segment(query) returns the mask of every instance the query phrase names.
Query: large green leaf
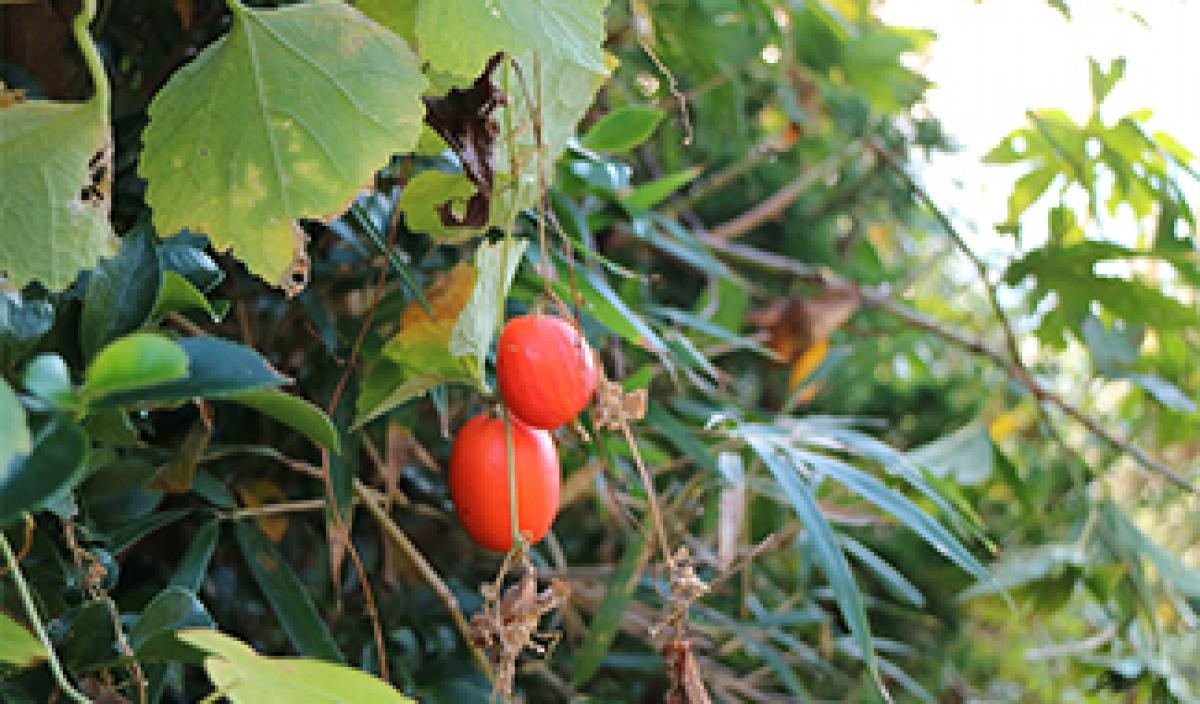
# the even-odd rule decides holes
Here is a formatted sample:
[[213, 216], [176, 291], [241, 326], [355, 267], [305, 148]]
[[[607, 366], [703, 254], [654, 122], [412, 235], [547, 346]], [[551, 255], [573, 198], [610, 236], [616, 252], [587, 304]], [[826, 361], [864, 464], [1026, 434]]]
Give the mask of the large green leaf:
[[0, 611], [0, 669], [6, 667], [25, 668], [45, 658], [45, 650], [37, 638], [32, 633]]
[[0, 467], [0, 529], [16, 521], [25, 512], [37, 512], [82, 480], [87, 440], [82, 428], [73, 422], [62, 418], [54, 418], [37, 433], [29, 454]]
[[97, 99], [79, 104], [32, 101], [0, 109], [0, 200], [0, 269], [17, 288], [35, 280], [56, 291], [69, 286], [80, 270], [93, 267], [99, 258], [117, 249], [108, 219], [109, 204], [106, 198], [81, 199], [81, 193], [94, 182], [89, 167], [93, 159], [106, 166], [112, 139], [108, 124], [106, 100]]
[[496, 51], [514, 55], [533, 50], [544, 52], [549, 62], [575, 64], [594, 73], [604, 73], [606, 69], [601, 45], [604, 39], [604, 9], [608, 0], [427, 0], [420, 3], [415, 20], [415, 29], [422, 56], [436, 70], [464, 78], [473, 78], [481, 73], [487, 61]]
[[189, 400], [195, 398], [225, 398], [254, 390], [280, 386], [290, 381], [280, 374], [257, 352], [240, 344], [214, 337], [181, 338], [176, 344], [182, 348], [188, 359], [187, 374], [181, 378], [135, 389], [115, 392], [99, 397], [92, 402], [93, 406], [145, 403], [169, 403]]
[[359, 704], [369, 702], [373, 704], [413, 704], [414, 700], [402, 695], [386, 683], [366, 673], [347, 667], [305, 658], [276, 658], [260, 656], [244, 643], [216, 631], [204, 630], [186, 630], [178, 633], [177, 637], [189, 645], [205, 652], [204, 667], [213, 683], [232, 704]]
[[274, 545], [264, 537], [253, 521], [242, 521], [237, 524], [235, 534], [247, 565], [288, 637], [301, 654], [341, 663], [346, 661], [325, 623], [316, 610], [308, 591]]
[[80, 336], [82, 348], [86, 357], [91, 358], [104, 345], [120, 336], [136, 330], [149, 318], [155, 306], [162, 283], [162, 271], [150, 232], [141, 230], [124, 238], [117, 256], [100, 262], [89, 279], [84, 300]]
[[0, 428], [5, 429], [0, 434], [0, 473], [4, 470], [17, 454], [28, 454], [31, 449], [31, 440], [24, 410], [13, 391], [6, 381], [0, 376]]
[[217, 249], [232, 249], [251, 272], [279, 286], [303, 250], [304, 236], [294, 221], [301, 218], [329, 219], [341, 213], [371, 176], [393, 153], [409, 151], [416, 143], [424, 111], [419, 97], [425, 85], [414, 56], [403, 40], [341, 2], [323, 1], [258, 11], [233, 3], [233, 21], [229, 34], [211, 45], [173, 77], [152, 102], [139, 170], [149, 183], [147, 194], [159, 233], [187, 228], [205, 233]]

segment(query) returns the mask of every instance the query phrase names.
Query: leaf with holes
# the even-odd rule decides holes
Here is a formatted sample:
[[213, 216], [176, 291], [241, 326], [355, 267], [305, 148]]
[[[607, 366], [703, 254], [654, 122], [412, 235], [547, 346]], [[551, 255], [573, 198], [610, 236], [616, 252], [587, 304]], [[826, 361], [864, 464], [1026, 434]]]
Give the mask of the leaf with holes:
[[0, 108], [0, 202], [0, 269], [17, 288], [36, 280], [55, 291], [70, 285], [80, 270], [93, 267], [99, 258], [115, 251], [115, 241], [108, 219], [109, 208], [108, 191], [111, 145], [106, 101], [96, 100], [79, 104], [33, 101]]
[[232, 29], [174, 76], [151, 103], [140, 172], [148, 181], [147, 199], [153, 209], [157, 231], [167, 233], [186, 228], [206, 234], [217, 249], [231, 249], [255, 275], [282, 286], [303, 258], [304, 237], [295, 221], [302, 218], [329, 219], [341, 213], [392, 153], [412, 150], [421, 129], [422, 109], [419, 97], [425, 86], [415, 57], [402, 39], [340, 2], [324, 1], [259, 11], [233, 3]]

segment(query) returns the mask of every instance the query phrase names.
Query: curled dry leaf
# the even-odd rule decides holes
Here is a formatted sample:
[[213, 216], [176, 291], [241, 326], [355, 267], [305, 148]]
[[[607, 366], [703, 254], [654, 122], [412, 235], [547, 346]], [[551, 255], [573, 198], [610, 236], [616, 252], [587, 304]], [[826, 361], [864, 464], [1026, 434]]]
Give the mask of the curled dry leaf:
[[490, 204], [494, 182], [494, 154], [499, 127], [495, 118], [495, 109], [507, 103], [507, 97], [495, 82], [492, 74], [505, 55], [497, 52], [491, 58], [480, 75], [468, 89], [451, 89], [443, 98], [424, 97], [426, 109], [425, 122], [443, 138], [459, 158], [465, 172], [478, 191], [467, 201], [466, 212], [460, 217], [455, 214], [448, 200], [437, 209], [443, 225], [453, 227], [481, 227], [487, 225], [490, 215]]
[[808, 349], [819, 341], [826, 339], [852, 317], [861, 305], [861, 293], [855, 288], [850, 286], [830, 285], [812, 297], [794, 297], [778, 300], [766, 308], [751, 312], [747, 317], [748, 322], [769, 330], [768, 346], [786, 362], [791, 363], [802, 357]]
[[537, 574], [532, 565], [526, 565], [524, 575], [500, 595], [497, 585], [487, 584], [480, 589], [484, 597], [484, 609], [472, 617], [470, 632], [473, 643], [486, 652], [494, 668], [494, 689], [505, 702], [511, 697], [517, 659], [526, 648], [543, 655], [557, 642], [559, 634], [538, 631], [538, 623], [542, 616], [565, 604], [571, 593], [567, 581], [553, 579], [547, 588], [539, 592], [537, 586]]
[[595, 406], [596, 423], [602, 429], [616, 430], [629, 421], [640, 420], [645, 416], [647, 407], [647, 389], [640, 389], [626, 394], [619, 383], [601, 379], [597, 386]]
[[666, 661], [669, 684], [665, 699], [665, 704], [709, 704], [711, 701], [699, 672], [699, 668], [690, 648], [690, 640], [671, 640], [661, 650], [663, 656]]

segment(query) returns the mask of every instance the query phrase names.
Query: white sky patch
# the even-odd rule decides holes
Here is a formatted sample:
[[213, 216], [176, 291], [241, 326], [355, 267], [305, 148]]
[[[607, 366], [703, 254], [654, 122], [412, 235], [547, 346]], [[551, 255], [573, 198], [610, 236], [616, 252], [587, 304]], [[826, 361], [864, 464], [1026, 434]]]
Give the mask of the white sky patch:
[[[1063, 108], [1076, 122], [1085, 119], [1091, 108], [1088, 56], [1096, 57], [1106, 68], [1110, 59], [1126, 56], [1126, 73], [1105, 104], [1106, 123], [1135, 109], [1150, 108], [1155, 113], [1149, 128], [1165, 130], [1194, 152], [1200, 150], [1200, 42], [1194, 39], [1200, 27], [1200, 2], [1183, 0], [1069, 0], [1073, 15], [1069, 21], [1041, 0], [884, 0], [878, 13], [888, 24], [932, 29], [939, 36], [917, 65], [934, 84], [925, 102], [962, 150], [957, 154], [939, 155], [921, 169], [921, 179], [937, 202], [941, 203], [972, 236], [971, 244], [986, 256], [1011, 252], [1011, 238], [996, 235], [991, 226], [1005, 219], [1007, 197], [1020, 169], [981, 166], [979, 159], [1013, 129], [1024, 125], [1029, 108]], [[1026, 246], [1039, 244], [1028, 236], [1044, 230], [1046, 204], [1027, 212]], [[1133, 223], [1118, 220], [1105, 226], [1105, 236], [1131, 245]], [[1194, 208], [1200, 202], [1200, 184], [1184, 183]], [[1124, 7], [1133, 9], [1147, 21], [1148, 27], [1137, 22]]]

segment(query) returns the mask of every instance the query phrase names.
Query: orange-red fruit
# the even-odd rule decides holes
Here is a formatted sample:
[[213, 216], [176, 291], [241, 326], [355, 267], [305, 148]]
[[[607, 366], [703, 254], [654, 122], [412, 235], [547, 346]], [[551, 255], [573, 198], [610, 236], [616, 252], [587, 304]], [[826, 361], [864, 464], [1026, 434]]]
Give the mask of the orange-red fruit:
[[527, 315], [512, 319], [505, 327], [499, 338], [497, 350], [497, 375], [500, 392], [507, 407], [528, 425], [551, 431], [572, 420], [588, 403], [595, 390], [598, 374], [593, 353], [587, 342], [571, 324], [559, 318], [543, 315]]
[[[504, 421], [486, 413], [474, 417], [460, 428], [453, 444], [449, 468], [449, 483], [452, 502], [463, 526], [474, 541], [486, 549], [506, 553], [512, 544], [506, 444]], [[517, 488], [519, 530], [531, 544], [540, 541], [551, 525], [558, 509], [560, 492], [560, 467], [558, 454], [548, 431], [532, 428], [514, 418], [512, 424], [515, 475]]]

